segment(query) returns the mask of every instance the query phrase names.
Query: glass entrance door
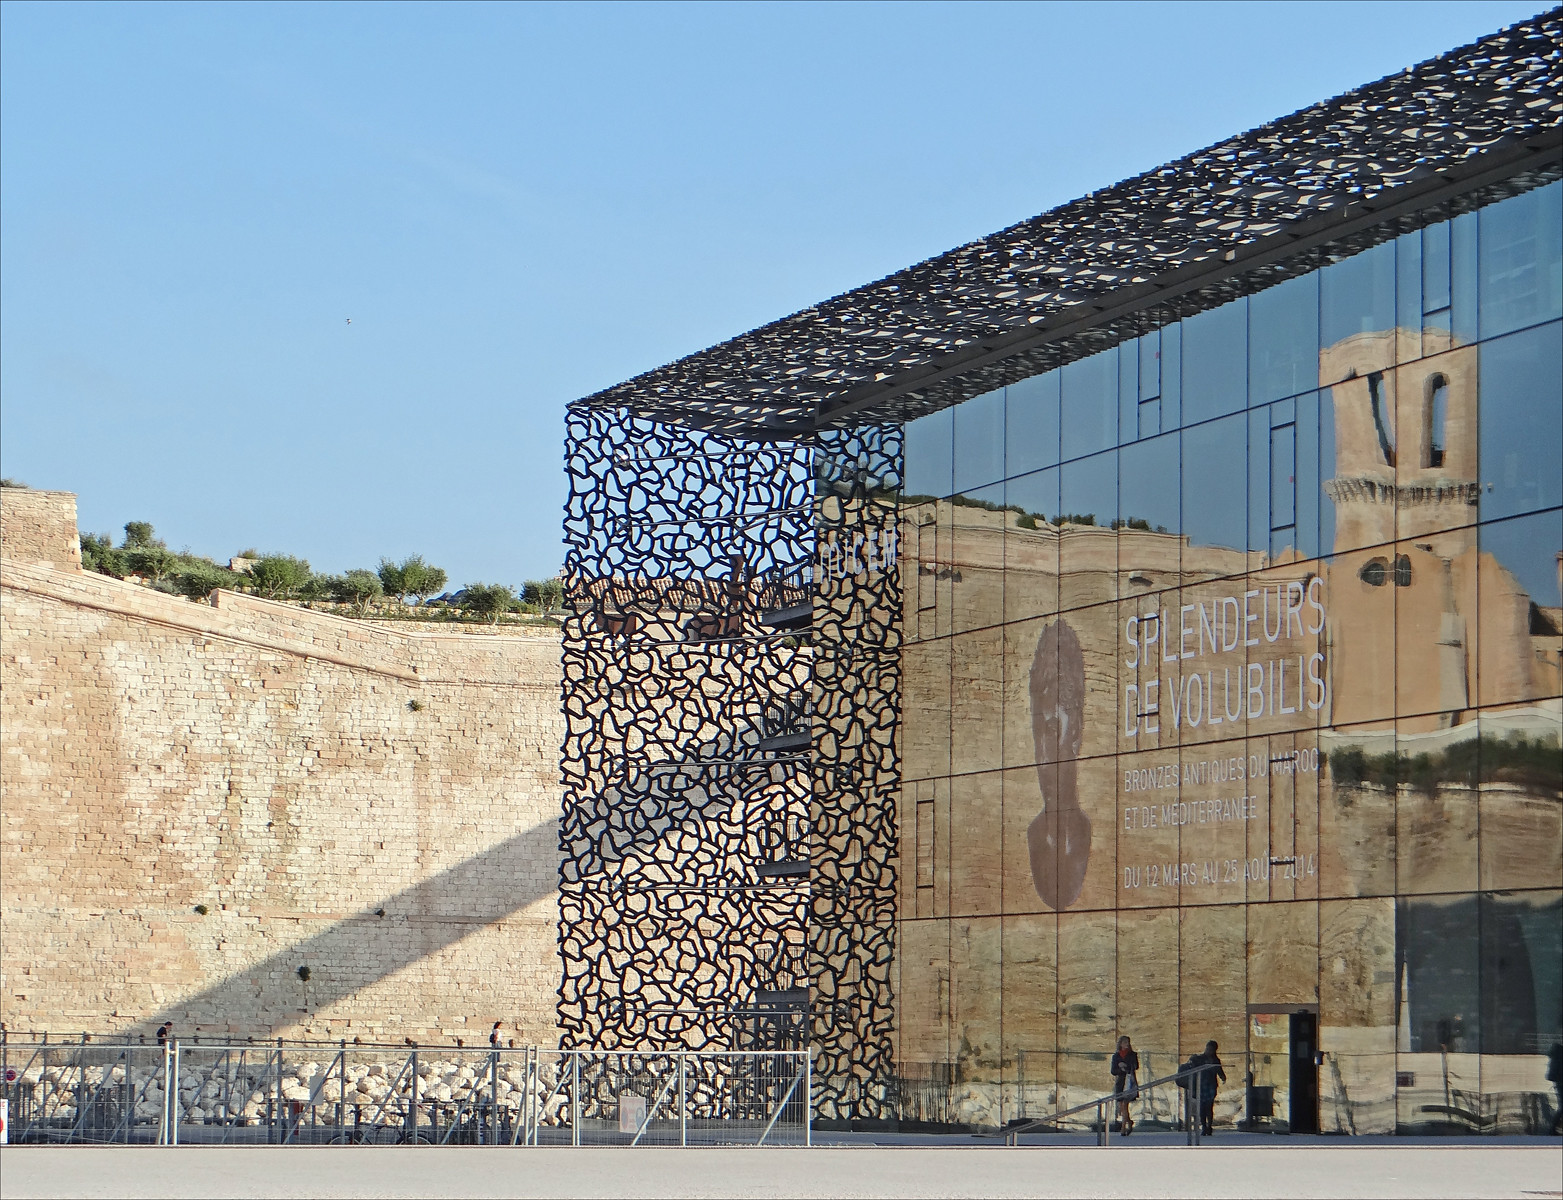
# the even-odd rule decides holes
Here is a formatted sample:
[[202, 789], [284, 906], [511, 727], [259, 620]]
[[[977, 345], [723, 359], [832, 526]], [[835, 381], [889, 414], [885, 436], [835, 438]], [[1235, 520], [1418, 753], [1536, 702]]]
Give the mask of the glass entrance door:
[[1318, 1012], [1313, 1005], [1250, 1004], [1247, 1029], [1245, 1129], [1283, 1133], [1318, 1133], [1319, 1124], [1318, 1041]]
[[1291, 1133], [1319, 1133], [1319, 1113], [1318, 1056], [1317, 1051], [1318, 1013], [1309, 1011], [1298, 1011], [1289, 1015], [1289, 1121]]
[[1251, 1010], [1249, 1015], [1245, 1076], [1246, 1087], [1245, 1124], [1248, 1129], [1281, 1132], [1290, 1129], [1287, 1118], [1290, 1092], [1290, 1073], [1289, 1069], [1290, 1035], [1289, 1016], [1283, 1012]]

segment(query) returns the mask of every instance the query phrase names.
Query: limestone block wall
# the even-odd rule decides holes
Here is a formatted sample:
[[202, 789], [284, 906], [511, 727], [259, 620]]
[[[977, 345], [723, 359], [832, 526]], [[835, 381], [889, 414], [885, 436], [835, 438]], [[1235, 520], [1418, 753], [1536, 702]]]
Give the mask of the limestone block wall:
[[494, 1019], [504, 1022], [507, 1040], [554, 1043], [560, 650], [556, 637], [409, 634], [228, 593], [198, 604], [104, 577], [23, 561], [11, 553], [47, 543], [44, 531], [15, 537], [8, 495], [5, 558], [0, 565], [0, 834], [0, 1016], [11, 1030], [148, 1030], [168, 1018], [184, 1033], [483, 1042]]
[[81, 552], [77, 524], [76, 497], [73, 493], [7, 487], [0, 489], [0, 557], [55, 566], [63, 570], [81, 570]]

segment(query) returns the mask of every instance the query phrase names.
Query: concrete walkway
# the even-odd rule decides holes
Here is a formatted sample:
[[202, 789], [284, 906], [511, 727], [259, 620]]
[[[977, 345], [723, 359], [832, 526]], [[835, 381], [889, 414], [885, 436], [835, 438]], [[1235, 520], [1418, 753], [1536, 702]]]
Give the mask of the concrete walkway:
[[10, 1147], [0, 1150], [0, 1196], [7, 1200], [65, 1197], [347, 1197], [604, 1198], [825, 1197], [870, 1198], [1018, 1197], [1387, 1198], [1563, 1198], [1563, 1144], [1556, 1139], [1490, 1139], [1477, 1144], [1370, 1144], [1348, 1143], [1176, 1146], [1135, 1143], [1111, 1147], [838, 1146], [809, 1149], [539, 1149], [392, 1147]]

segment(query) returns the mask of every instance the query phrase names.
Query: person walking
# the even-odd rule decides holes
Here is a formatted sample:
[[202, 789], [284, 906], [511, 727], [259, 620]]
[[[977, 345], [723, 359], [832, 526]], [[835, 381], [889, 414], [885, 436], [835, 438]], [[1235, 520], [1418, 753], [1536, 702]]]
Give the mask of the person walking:
[[1553, 1083], [1558, 1101], [1557, 1111], [1554, 1116], [1552, 1131], [1556, 1133], [1563, 1132], [1563, 1042], [1553, 1044], [1549, 1053], [1549, 1063], [1546, 1079]]
[[166, 1046], [172, 1035], [173, 1026], [170, 1020], [158, 1028], [156, 1035], [157, 1045], [161, 1048]]
[[489, 1037], [489, 1043], [491, 1047], [496, 1050], [500, 1048], [501, 1038], [501, 1022], [497, 1021], [493, 1024]]
[[1211, 1136], [1213, 1132], [1213, 1110], [1219, 1084], [1227, 1079], [1218, 1052], [1218, 1044], [1214, 1039], [1207, 1042], [1204, 1052], [1192, 1061], [1202, 1067], [1196, 1082], [1199, 1102], [1199, 1118], [1203, 1136]]
[[1110, 1071], [1114, 1081], [1113, 1090], [1118, 1110], [1120, 1135], [1126, 1138], [1132, 1132], [1133, 1122], [1130, 1113], [1130, 1103], [1138, 1097], [1137, 1073], [1140, 1063], [1129, 1036], [1125, 1035], [1118, 1038], [1117, 1049], [1110, 1062]]

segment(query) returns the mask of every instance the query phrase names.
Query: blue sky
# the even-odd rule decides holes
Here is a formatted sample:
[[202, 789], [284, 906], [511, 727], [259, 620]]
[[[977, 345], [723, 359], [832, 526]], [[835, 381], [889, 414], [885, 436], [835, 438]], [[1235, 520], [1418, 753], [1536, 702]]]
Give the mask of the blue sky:
[[333, 572], [415, 552], [446, 567], [455, 581], [520, 582], [558, 569], [563, 407], [568, 401], [1327, 96], [1380, 77], [1539, 11], [1535, 3], [742, 5], [0, 4], [0, 471], [34, 486], [77, 491], [85, 531], [118, 531], [127, 519], [151, 520], [171, 546], [222, 557], [251, 546], [300, 554]]

